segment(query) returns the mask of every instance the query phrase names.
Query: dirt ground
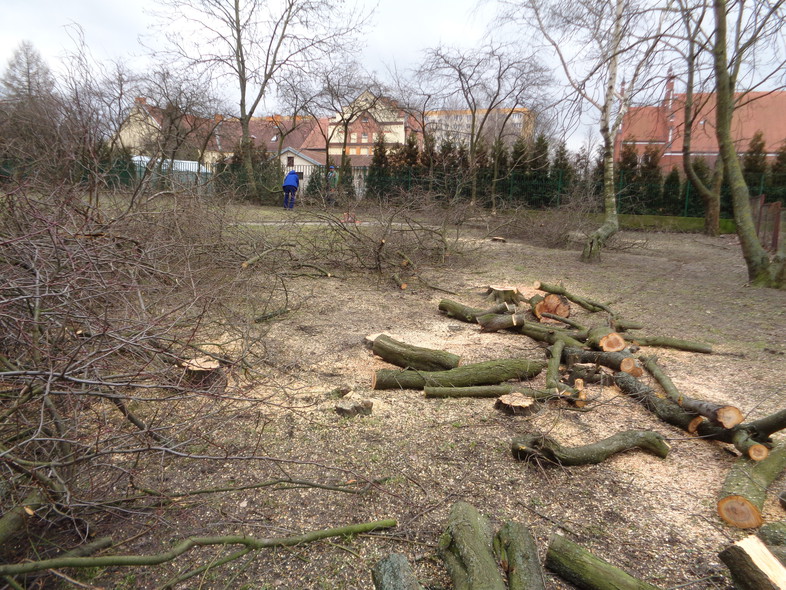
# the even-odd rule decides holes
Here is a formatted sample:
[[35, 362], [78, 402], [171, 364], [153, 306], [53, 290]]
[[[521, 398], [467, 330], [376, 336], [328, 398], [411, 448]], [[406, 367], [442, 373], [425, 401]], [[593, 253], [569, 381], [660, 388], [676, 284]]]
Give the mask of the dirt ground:
[[[437, 311], [440, 299], [448, 298], [474, 306], [484, 306], [483, 288], [490, 284], [513, 284], [529, 295], [534, 281], [561, 283], [573, 293], [606, 303], [624, 317], [644, 323], [644, 333], [710, 342], [717, 352], [707, 355], [650, 348], [679, 389], [688, 396], [739, 406], [751, 420], [784, 408], [783, 376], [786, 365], [786, 292], [747, 288], [745, 267], [735, 238], [681, 234], [623, 233], [596, 266], [579, 263], [577, 251], [539, 248], [513, 240], [505, 242], [479, 241], [448, 269], [422, 269], [423, 282], [413, 281], [405, 291], [377, 276], [291, 279], [290, 292], [298, 294], [297, 309], [275, 320], [268, 335], [266, 357], [271, 386], [253, 393], [268, 400], [265, 411], [257, 409], [234, 432], [258, 453], [287, 460], [283, 462], [228, 463], [193, 474], [209, 485], [252, 482], [286, 472], [289, 476], [320, 482], [382, 481], [361, 495], [306, 488], [281, 491], [249, 490], [160, 517], [161, 540], [189, 535], [244, 533], [259, 537], [273, 537], [385, 518], [396, 518], [398, 526], [388, 531], [254, 554], [178, 586], [182, 588], [335, 589], [372, 589], [371, 567], [391, 551], [406, 554], [425, 589], [451, 589], [450, 581], [435, 551], [451, 505], [459, 499], [473, 504], [497, 526], [509, 519], [529, 525], [543, 558], [550, 535], [561, 534], [616, 565], [661, 588], [726, 589], [732, 586], [717, 552], [748, 533], [726, 527], [715, 514], [715, 499], [736, 452], [730, 446], [696, 439], [660, 421], [613, 387], [591, 387], [589, 411], [577, 412], [555, 402], [531, 418], [500, 414], [490, 399], [425, 400], [422, 391], [371, 390], [372, 371], [391, 367], [364, 348], [364, 336], [382, 331], [401, 341], [460, 354], [464, 363], [508, 357], [544, 358], [544, 348], [525, 336], [509, 333], [481, 333], [478, 326], [448, 318]], [[511, 438], [525, 432], [548, 433], [567, 446], [586, 444], [626, 429], [652, 429], [664, 434], [673, 448], [665, 460], [638, 451], [619, 454], [599, 465], [567, 468], [514, 461], [510, 451]], [[334, 410], [343, 386], [349, 398], [373, 401], [372, 415], [342, 418]], [[199, 550], [175, 565], [161, 567], [169, 574], [210, 561], [219, 555]], [[766, 521], [786, 518], [771, 493], [763, 510]], [[160, 571], [127, 579], [125, 587], [147, 587]], [[143, 538], [128, 543], [128, 550], [149, 551], [155, 547]], [[550, 590], [572, 587], [550, 574], [545, 583]], [[597, 320], [574, 305], [574, 316], [587, 324]], [[770, 491], [785, 489], [782, 477]], [[543, 386], [543, 374], [531, 386]]]

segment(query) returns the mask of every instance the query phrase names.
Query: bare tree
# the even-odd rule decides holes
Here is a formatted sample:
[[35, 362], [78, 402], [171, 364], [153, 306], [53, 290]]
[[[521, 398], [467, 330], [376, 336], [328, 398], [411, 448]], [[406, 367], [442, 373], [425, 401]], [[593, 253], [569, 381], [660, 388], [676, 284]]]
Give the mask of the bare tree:
[[359, 29], [366, 17], [362, 12], [349, 13], [341, 9], [343, 4], [337, 0], [280, 0], [273, 2], [258, 0], [168, 0], [164, 3], [172, 10], [165, 17], [168, 26], [174, 18], [185, 30], [167, 35], [174, 52], [195, 67], [207, 67], [218, 76], [229, 76], [235, 80], [241, 131], [241, 152], [247, 180], [252, 191], [256, 192], [253, 164], [253, 143], [250, 130], [250, 120], [284, 71], [308, 70], [308, 63], [323, 57], [347, 42]]
[[750, 205], [750, 197], [732, 133], [732, 120], [735, 107], [746, 100], [745, 92], [737, 93], [737, 86], [745, 81], [747, 89], [766, 83], [781, 83], [785, 62], [782, 29], [786, 20], [786, 3], [781, 0], [773, 2], [759, 0], [752, 2], [713, 0], [714, 31], [710, 39], [713, 58], [716, 106], [716, 135], [732, 197], [736, 226], [751, 285], [786, 288], [786, 244], [782, 241], [777, 254], [772, 259], [762, 245], [757, 235]]
[[[429, 50], [420, 71], [420, 75], [429, 78], [440, 96], [449, 103], [453, 101], [468, 111], [469, 120], [459, 139], [466, 145], [471, 175], [471, 202], [476, 202], [478, 191], [477, 167], [480, 148], [487, 142], [491, 144], [510, 130], [510, 121], [520, 107], [537, 98], [547, 81], [544, 68], [534, 56], [524, 56], [514, 46], [491, 43], [482, 48], [464, 52], [441, 47]], [[519, 122], [518, 127], [520, 132], [523, 124]]]
[[619, 227], [614, 179], [614, 139], [630, 101], [646, 80], [663, 30], [663, 14], [655, 9], [624, 0], [555, 0], [546, 4], [533, 0], [507, 1], [506, 17], [514, 22], [521, 22], [516, 10], [524, 8], [556, 55], [570, 91], [568, 99], [574, 110], [582, 111], [588, 105], [596, 114], [603, 145], [604, 176], [603, 185], [604, 223], [589, 235], [581, 256], [582, 260], [589, 262], [599, 260], [602, 248]]

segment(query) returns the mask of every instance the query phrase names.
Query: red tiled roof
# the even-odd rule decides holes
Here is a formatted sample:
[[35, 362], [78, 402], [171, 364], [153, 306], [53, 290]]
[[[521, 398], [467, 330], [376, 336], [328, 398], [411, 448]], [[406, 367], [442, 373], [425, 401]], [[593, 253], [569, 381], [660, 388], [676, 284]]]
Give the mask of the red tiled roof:
[[[663, 145], [664, 154], [676, 156], [682, 152], [685, 123], [684, 109], [685, 94], [675, 94], [672, 101], [665, 100], [662, 105], [631, 107], [625, 116], [616, 147], [619, 151], [620, 139], [624, 143], [634, 142], [641, 147], [651, 143]], [[738, 93], [735, 97], [739, 102], [732, 119], [732, 134], [740, 152], [746, 151], [749, 143], [757, 131], [762, 131], [765, 142], [765, 150], [773, 155], [786, 139], [786, 91], [772, 92], [750, 92], [746, 94]], [[699, 106], [693, 127], [691, 151], [698, 155], [718, 155], [718, 145], [715, 133], [715, 93], [701, 93], [694, 96], [694, 105]]]

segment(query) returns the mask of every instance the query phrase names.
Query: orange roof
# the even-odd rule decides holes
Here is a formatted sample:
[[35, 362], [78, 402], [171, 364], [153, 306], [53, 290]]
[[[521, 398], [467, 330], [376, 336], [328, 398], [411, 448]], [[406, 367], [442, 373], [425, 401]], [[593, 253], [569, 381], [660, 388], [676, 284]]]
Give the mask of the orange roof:
[[[739, 103], [735, 110], [732, 122], [732, 134], [739, 151], [745, 152], [750, 141], [757, 131], [763, 131], [766, 152], [775, 154], [786, 138], [786, 91], [737, 93], [735, 97]], [[685, 123], [684, 108], [685, 94], [674, 94], [670, 101], [668, 96], [661, 105], [631, 107], [624, 117], [620, 139], [625, 143], [648, 144], [652, 143], [663, 145], [664, 154], [677, 154], [682, 152]], [[693, 127], [691, 151], [698, 155], [717, 155], [719, 150], [715, 132], [715, 93], [699, 93], [694, 96], [694, 105], [698, 108]]]

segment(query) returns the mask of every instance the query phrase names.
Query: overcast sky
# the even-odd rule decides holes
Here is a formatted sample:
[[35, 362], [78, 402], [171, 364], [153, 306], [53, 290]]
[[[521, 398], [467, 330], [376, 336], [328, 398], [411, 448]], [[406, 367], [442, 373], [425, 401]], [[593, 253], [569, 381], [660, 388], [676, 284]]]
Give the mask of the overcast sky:
[[[120, 58], [132, 60], [144, 52], [138, 42], [139, 36], [151, 33], [149, 28], [153, 21], [146, 8], [156, 5], [154, 0], [0, 0], [0, 63], [3, 69], [21, 41], [29, 40], [53, 68], [62, 54], [75, 46], [69, 37], [69, 25], [76, 23], [83, 29], [88, 47], [97, 59]], [[395, 62], [402, 68], [418, 61], [422, 49], [443, 43], [460, 46], [473, 46], [483, 35], [491, 6], [480, 12], [473, 10], [478, 0], [380, 0], [373, 18], [373, 28], [367, 40], [365, 66], [381, 75], [386, 71], [383, 64]], [[376, 0], [360, 0], [370, 7], [377, 4]]]

